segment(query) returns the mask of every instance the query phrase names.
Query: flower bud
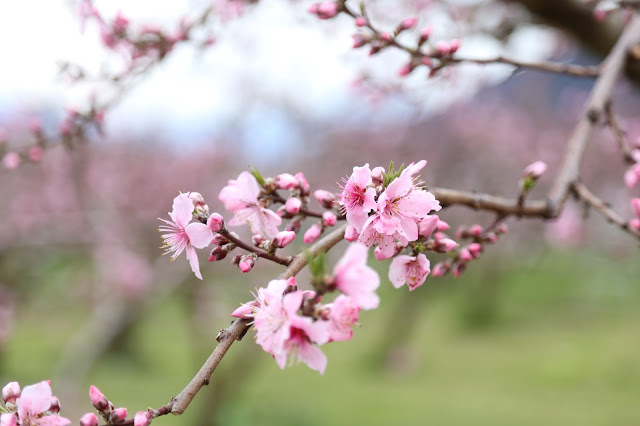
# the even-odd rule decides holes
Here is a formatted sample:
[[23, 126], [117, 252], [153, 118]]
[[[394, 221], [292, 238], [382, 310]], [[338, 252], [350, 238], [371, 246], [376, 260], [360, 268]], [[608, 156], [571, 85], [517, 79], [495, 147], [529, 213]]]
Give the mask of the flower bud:
[[199, 207], [204, 207], [205, 205], [204, 199], [202, 195], [200, 193], [196, 192], [189, 192], [189, 197], [192, 201], [196, 210]]
[[367, 22], [365, 17], [359, 16], [355, 18], [355, 25], [359, 27], [365, 26]]
[[439, 277], [445, 275], [449, 270], [449, 265], [445, 262], [438, 262], [434, 267], [431, 273], [431, 275], [435, 277]]
[[400, 31], [407, 30], [413, 28], [417, 23], [417, 18], [413, 17], [411, 17], [403, 20], [400, 25], [399, 24], [398, 31]]
[[250, 255], [244, 255], [240, 260], [238, 264], [238, 266], [243, 273], [247, 273], [251, 271], [255, 263], [254, 257]]
[[371, 40], [369, 36], [362, 34], [355, 34], [351, 37], [353, 37], [353, 43], [352, 47], [355, 49], [359, 48], [369, 43]]
[[229, 241], [227, 238], [220, 234], [216, 234], [213, 239], [213, 244], [218, 244], [216, 245], [222, 246], [229, 243]]
[[299, 173], [296, 173], [295, 177], [298, 182], [298, 186], [301, 190], [301, 194], [304, 196], [309, 195], [309, 185], [307, 180], [302, 172], [297, 172]]
[[297, 214], [298, 213], [300, 209], [302, 204], [299, 198], [292, 197], [287, 200], [285, 204], [285, 210], [289, 213], [293, 214]]
[[281, 248], [285, 247], [291, 243], [295, 238], [296, 237], [296, 233], [292, 231], [281, 231], [274, 237], [273, 241], [276, 246], [276, 247]]
[[43, 153], [43, 148], [39, 146], [33, 146], [29, 148], [28, 153], [28, 157], [30, 161], [34, 162], [38, 162], [42, 159]]
[[134, 420], [134, 426], [148, 426], [151, 422], [153, 417], [151, 413], [147, 410], [148, 411], [140, 411], [135, 415]]
[[448, 55], [450, 52], [451, 47], [449, 43], [445, 41], [440, 41], [436, 44], [436, 48], [439, 53], [444, 56]]
[[251, 318], [251, 315], [253, 311], [253, 308], [259, 306], [259, 304], [256, 300], [252, 302], [243, 304], [238, 308], [232, 312], [231, 316], [238, 318], [245, 319]]
[[633, 198], [631, 201], [631, 205], [634, 212], [636, 216], [640, 218], [640, 198]]
[[104, 394], [95, 386], [91, 385], [90, 388], [89, 395], [92, 403], [96, 409], [100, 412], [106, 412], [109, 408], [110, 403], [106, 398]]
[[373, 169], [372, 169], [371, 173], [372, 183], [376, 186], [382, 185], [384, 181], [383, 175], [384, 171], [384, 167], [378, 166]]
[[15, 405], [16, 399], [20, 397], [21, 391], [19, 383], [14, 381], [9, 383], [3, 388], [2, 393], [3, 399], [5, 403], [10, 403]]
[[636, 230], [636, 231], [640, 231], [640, 219], [638, 218], [634, 218], [630, 220], [629, 225], [630, 228]]
[[497, 235], [495, 233], [491, 232], [485, 234], [482, 240], [483, 242], [496, 243], [498, 239]]
[[209, 217], [207, 221], [207, 224], [213, 232], [217, 232], [221, 231], [224, 227], [224, 219], [220, 214], [213, 212]]
[[335, 201], [335, 196], [331, 193], [329, 191], [323, 190], [317, 190], [313, 193], [316, 199], [322, 206], [326, 208], [330, 208], [334, 205]]
[[306, 231], [303, 237], [303, 239], [304, 243], [309, 244], [314, 242], [319, 238], [322, 233], [322, 226], [319, 224], [314, 224]]
[[445, 253], [450, 251], [454, 249], [458, 246], [458, 243], [448, 238], [442, 238], [437, 241], [436, 247], [436, 251], [440, 252], [441, 253]]
[[298, 221], [293, 221], [288, 223], [285, 229], [286, 231], [290, 231], [296, 233], [296, 235], [299, 231], [301, 227], [301, 223]]
[[275, 181], [276, 186], [280, 189], [287, 190], [295, 188], [298, 186], [298, 182], [294, 176], [288, 173], [284, 173], [276, 176]]
[[419, 38], [420, 43], [422, 43], [428, 40], [430, 36], [433, 31], [433, 28], [430, 26], [426, 26], [428, 27], [424, 27], [420, 32], [420, 40]]
[[468, 249], [474, 258], [478, 258], [483, 249], [481, 244], [477, 243], [472, 243], [468, 245]]
[[212, 250], [208, 259], [210, 262], [223, 260], [227, 255], [229, 250], [225, 250], [224, 247], [218, 246], [213, 249]]
[[121, 423], [125, 421], [127, 417], [127, 409], [123, 407], [121, 407], [113, 410], [111, 414], [110, 418], [113, 423]]
[[460, 40], [456, 39], [452, 39], [454, 40], [451, 40], [449, 46], [450, 46], [449, 53], [452, 54], [456, 52], [457, 52], [460, 47]]
[[456, 262], [453, 266], [453, 276], [457, 278], [458, 277], [465, 271], [466, 267], [466, 263], [460, 262]]
[[321, 19], [329, 19], [334, 17], [338, 14], [339, 10], [339, 4], [335, 1], [326, 1], [319, 4], [317, 10], [317, 16]]
[[481, 226], [482, 225], [477, 224], [473, 224], [470, 229], [471, 235], [475, 237], [479, 237], [482, 234], [483, 230]]
[[47, 410], [53, 413], [59, 413], [60, 411], [60, 403], [59, 399], [55, 396], [52, 396], [51, 400], [51, 404], [49, 410]]
[[331, 211], [327, 211], [322, 214], [323, 222], [326, 226], [333, 226], [337, 223], [337, 218], [335, 214]]
[[7, 169], [12, 170], [16, 169], [20, 164], [21, 163], [21, 159], [20, 155], [14, 152], [9, 152], [4, 155], [2, 161], [4, 165]]
[[83, 426], [98, 426], [99, 424], [99, 420], [95, 413], [86, 413], [81, 417], [80, 421], [80, 425]]
[[419, 235], [426, 238], [430, 237], [432, 233], [436, 230], [439, 220], [438, 215], [428, 215], [420, 222], [419, 227]]
[[0, 414], [0, 425], [3, 426], [18, 426], [18, 422], [17, 415], [14, 413], [3, 413], [5, 414]]
[[460, 248], [459, 255], [460, 259], [461, 259], [468, 262], [469, 261], [473, 260], [473, 257], [468, 248], [462, 248], [461, 250]]
[[382, 40], [386, 42], [390, 42], [392, 39], [392, 37], [390, 33], [388, 32], [381, 32], [379, 38]]
[[255, 246], [259, 246], [267, 239], [260, 234], [255, 234], [253, 235], [252, 236], [252, 241]]
[[546, 171], [547, 167], [546, 163], [542, 161], [537, 161], [532, 163], [525, 168], [523, 174], [524, 172], [524, 178], [529, 178], [535, 180], [539, 179]]
[[499, 234], [505, 234], [507, 231], [508, 233], [508, 226], [503, 222], [501, 222], [496, 228], [496, 233]]
[[348, 225], [345, 231], [345, 237], [344, 237], [347, 241], [352, 242], [356, 241], [359, 237], [359, 233], [357, 231], [353, 226], [349, 225]]
[[438, 220], [437, 227], [437, 231], [441, 231], [440, 232], [450, 229], [450, 227], [448, 223], [442, 220]]

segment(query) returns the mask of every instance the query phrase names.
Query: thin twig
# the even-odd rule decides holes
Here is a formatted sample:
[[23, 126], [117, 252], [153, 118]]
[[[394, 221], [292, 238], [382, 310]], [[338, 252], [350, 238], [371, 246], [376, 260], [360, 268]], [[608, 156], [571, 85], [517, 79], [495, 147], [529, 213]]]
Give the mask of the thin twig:
[[616, 140], [623, 155], [624, 161], [629, 164], [635, 164], [635, 160], [634, 160], [630, 146], [626, 137], [626, 133], [621, 127], [618, 121], [613, 112], [611, 102], [610, 102], [605, 105], [605, 109], [607, 124], [611, 129], [614, 134]]
[[272, 261], [282, 265], [287, 266], [292, 262], [292, 257], [290, 256], [283, 258], [256, 247], [250, 245], [237, 238], [230, 232], [225, 229], [220, 231], [220, 234], [237, 246], [247, 251], [254, 253], [258, 256]]

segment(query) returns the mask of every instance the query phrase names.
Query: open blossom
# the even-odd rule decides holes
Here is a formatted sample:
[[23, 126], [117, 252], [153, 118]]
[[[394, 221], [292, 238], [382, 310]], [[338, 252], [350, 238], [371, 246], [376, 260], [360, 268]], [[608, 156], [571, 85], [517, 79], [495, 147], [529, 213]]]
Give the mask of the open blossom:
[[368, 217], [369, 212], [375, 209], [376, 205], [375, 197], [376, 193], [374, 188], [368, 187], [372, 184], [371, 171], [368, 164], [362, 167], [354, 167], [352, 175], [345, 181], [342, 192], [339, 196], [340, 201], [346, 213], [347, 221], [360, 233]]
[[364, 225], [358, 241], [368, 246], [377, 244], [379, 258], [391, 258], [395, 252], [396, 246], [395, 242], [398, 241], [402, 246], [406, 246], [408, 242], [417, 240], [419, 236], [418, 222], [432, 211], [437, 211], [442, 208], [434, 195], [416, 186], [413, 181], [413, 175], [418, 172], [426, 165], [426, 161], [422, 160], [416, 164], [412, 163], [402, 172], [400, 176], [393, 180], [379, 197], [377, 204], [377, 213], [369, 217]]
[[397, 289], [406, 283], [411, 291], [421, 286], [430, 272], [430, 263], [424, 254], [421, 253], [416, 256], [412, 256], [402, 255], [395, 257], [390, 266], [389, 273], [389, 279]]
[[209, 226], [198, 222], [189, 223], [191, 219], [194, 208], [193, 202], [189, 197], [189, 192], [176, 196], [173, 202], [173, 210], [169, 214], [172, 220], [171, 222], [160, 218], [160, 220], [166, 223], [166, 226], [160, 226], [159, 229], [163, 234], [165, 253], [173, 253], [170, 259], [174, 260], [184, 251], [186, 251], [186, 255], [192, 270], [199, 279], [202, 279], [199, 267], [199, 262], [195, 248], [201, 249], [209, 245], [213, 238], [213, 234]]
[[326, 367], [327, 361], [326, 357], [315, 344], [325, 344], [329, 339], [328, 329], [329, 325], [327, 321], [319, 320], [315, 321], [311, 318], [297, 315], [305, 296], [303, 291], [294, 291], [283, 296], [284, 290], [290, 286], [290, 281], [280, 280], [272, 280], [266, 289], [259, 289], [258, 300], [258, 306], [253, 305], [254, 317], [254, 325], [257, 331], [256, 340], [266, 352], [271, 353], [282, 370], [286, 365], [287, 359], [296, 357], [311, 368], [323, 373]]
[[368, 248], [362, 244], [354, 243], [347, 250], [340, 261], [336, 265], [334, 269], [334, 278], [336, 287], [343, 293], [349, 296], [355, 304], [363, 309], [374, 309], [378, 307], [379, 303], [379, 297], [375, 292], [378, 287], [380, 282], [379, 277], [375, 270], [366, 265], [368, 252]]
[[246, 224], [250, 224], [252, 234], [261, 234], [267, 238], [272, 239], [278, 232], [278, 226], [282, 223], [282, 219], [274, 212], [263, 207], [258, 200], [260, 189], [254, 176], [247, 172], [243, 172], [239, 175], [237, 180], [229, 180], [228, 185], [222, 189], [219, 194], [219, 198], [224, 204], [226, 209], [235, 214], [228, 224], [232, 226], [240, 226]]
[[345, 295], [339, 295], [332, 304], [325, 305], [329, 310], [329, 337], [331, 341], [343, 341], [352, 339], [353, 333], [352, 326], [357, 323], [360, 307], [354, 303], [352, 299]]
[[0, 425], [5, 426], [12, 426], [16, 425], [25, 426], [34, 426], [38, 425], [45, 426], [62, 426], [69, 425], [71, 421], [56, 414], [49, 414], [51, 407], [53, 398], [50, 386], [48, 381], [43, 381], [38, 384], [27, 386], [23, 389], [20, 396], [16, 401], [17, 411], [13, 413], [2, 414], [0, 421]]

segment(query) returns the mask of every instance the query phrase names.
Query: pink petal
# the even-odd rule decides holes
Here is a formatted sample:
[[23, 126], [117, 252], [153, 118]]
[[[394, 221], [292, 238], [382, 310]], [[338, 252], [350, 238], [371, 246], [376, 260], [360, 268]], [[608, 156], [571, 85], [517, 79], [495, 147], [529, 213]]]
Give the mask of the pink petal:
[[404, 255], [399, 255], [392, 261], [389, 270], [389, 279], [395, 288], [399, 288], [406, 283], [406, 264], [416, 259], [410, 256]]
[[30, 417], [34, 417], [49, 409], [51, 405], [52, 392], [49, 384], [47, 381], [43, 381], [38, 384], [27, 386], [23, 389], [20, 398], [18, 398], [16, 402], [18, 409], [18, 413], [21, 420]]
[[327, 359], [325, 354], [317, 347], [310, 343], [306, 343], [299, 346], [298, 351], [298, 355], [299, 359], [305, 363], [311, 368], [323, 374], [326, 368], [327, 363]]
[[211, 242], [213, 238], [213, 234], [210, 227], [202, 223], [198, 222], [193, 222], [186, 226], [185, 231], [187, 235], [192, 246], [196, 248], [201, 249], [208, 246]]
[[186, 250], [186, 256], [190, 264], [191, 268], [195, 275], [195, 276], [201, 280], [203, 279], [199, 268], [199, 262], [197, 254], [193, 246], [189, 245], [187, 245]]
[[5, 413], [0, 415], [0, 426], [18, 426], [18, 423], [15, 414]]
[[362, 188], [366, 187], [372, 182], [371, 175], [371, 171], [368, 163], [361, 167], [353, 167], [353, 173], [351, 176], [352, 181], [357, 185]]
[[56, 415], [48, 415], [50, 416], [45, 416], [38, 419], [36, 424], [39, 426], [64, 426], [72, 424], [69, 419]]
[[180, 228], [184, 228], [188, 224], [192, 217], [192, 214], [194, 210], [194, 206], [193, 202], [189, 197], [189, 193], [183, 193], [174, 198], [173, 205], [173, 210], [169, 214], [174, 223], [180, 227]]

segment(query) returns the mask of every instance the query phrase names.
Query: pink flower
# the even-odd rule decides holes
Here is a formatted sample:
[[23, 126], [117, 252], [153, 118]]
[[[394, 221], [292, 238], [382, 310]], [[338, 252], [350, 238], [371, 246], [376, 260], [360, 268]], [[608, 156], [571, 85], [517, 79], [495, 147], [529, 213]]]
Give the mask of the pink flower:
[[172, 253], [171, 259], [175, 260], [182, 252], [186, 250], [186, 256], [197, 278], [202, 279], [199, 267], [199, 262], [195, 248], [203, 248], [209, 245], [213, 238], [213, 234], [211, 230], [207, 225], [198, 222], [190, 223], [194, 209], [193, 201], [189, 197], [189, 193], [185, 193], [177, 196], [173, 202], [173, 210], [169, 214], [172, 220], [171, 222], [160, 218], [160, 220], [166, 223], [166, 226], [160, 226], [159, 230], [164, 233], [162, 237], [164, 241], [165, 254]]
[[[48, 381], [43, 381], [37, 384], [25, 387], [22, 391], [20, 396], [16, 401], [18, 418], [16, 424], [33, 426], [37, 425], [48, 426], [63, 426], [71, 423], [68, 419], [55, 415], [43, 415], [50, 410], [52, 401], [52, 395], [50, 386]], [[2, 415], [2, 426], [13, 424], [9, 418]]]
[[348, 225], [345, 231], [345, 239], [350, 242], [354, 242], [359, 238], [359, 234], [353, 226], [349, 225]]
[[228, 224], [232, 226], [240, 226], [248, 223], [251, 227], [252, 234], [261, 234], [268, 238], [273, 238], [278, 232], [278, 226], [281, 224], [282, 220], [276, 213], [263, 207], [258, 200], [260, 189], [254, 176], [247, 172], [243, 172], [239, 175], [237, 180], [229, 180], [228, 185], [222, 189], [219, 194], [219, 198], [224, 204], [226, 209], [235, 214]]
[[20, 155], [14, 152], [8, 152], [8, 153], [4, 155], [3, 160], [2, 160], [5, 167], [10, 170], [14, 170], [15, 169], [20, 165], [21, 161]]
[[624, 176], [625, 183], [627, 187], [631, 189], [636, 187], [640, 181], [640, 161], [633, 166], [627, 170]]
[[368, 187], [372, 184], [371, 171], [368, 164], [362, 167], [354, 167], [352, 175], [348, 179], [344, 179], [343, 192], [339, 195], [340, 201], [346, 213], [347, 221], [360, 233], [364, 225], [368, 218], [368, 214], [376, 208], [375, 196], [376, 194], [375, 189]]
[[633, 198], [631, 201], [631, 205], [633, 210], [636, 215], [636, 216], [640, 218], [640, 198]]
[[404, 255], [397, 256], [391, 263], [389, 271], [389, 279], [397, 289], [406, 283], [411, 291], [421, 286], [430, 272], [430, 263], [424, 254], [421, 253], [416, 257]]
[[334, 268], [334, 278], [336, 287], [343, 293], [350, 297], [355, 304], [363, 309], [374, 309], [378, 307], [379, 303], [379, 298], [375, 291], [379, 286], [380, 281], [377, 272], [366, 265], [368, 252], [368, 248], [361, 244], [355, 243], [350, 245], [343, 256]]
[[426, 238], [430, 237], [437, 228], [438, 227], [439, 219], [437, 215], [428, 215], [420, 222], [419, 227], [419, 235]]
[[98, 426], [99, 424], [99, 420], [95, 413], [87, 413], [81, 417], [80, 421], [80, 425], [83, 426]]
[[272, 355], [282, 370], [285, 366], [289, 356], [297, 358], [322, 374], [325, 370], [327, 361], [325, 355], [312, 343], [325, 344], [329, 339], [327, 322], [321, 320], [315, 321], [309, 317], [299, 316], [297, 313], [301, 306], [304, 299], [304, 293], [300, 291], [294, 291], [283, 296], [284, 290], [290, 286], [290, 281], [280, 280], [272, 280], [266, 289], [260, 288], [258, 298], [259, 306], [254, 308], [254, 325], [257, 331], [256, 340], [264, 350]]
[[416, 164], [412, 163], [403, 171], [401, 175], [391, 182], [383, 193], [379, 196], [377, 204], [378, 214], [369, 217], [364, 225], [359, 241], [368, 246], [377, 244], [383, 258], [392, 257], [395, 251], [395, 240], [399, 241], [402, 246], [406, 246], [408, 242], [417, 240], [419, 235], [417, 222], [426, 216], [433, 210], [437, 211], [441, 209], [439, 202], [432, 194], [417, 187], [413, 181], [413, 175], [418, 172], [426, 165], [426, 161], [422, 160]]
[[328, 304], [325, 308], [329, 308], [329, 335], [330, 341], [340, 341], [351, 340], [353, 333], [352, 326], [357, 323], [360, 307], [354, 303], [350, 297], [343, 295], [339, 295], [332, 304]]
[[309, 244], [314, 242], [319, 238], [322, 233], [322, 226], [319, 224], [314, 224], [306, 231], [303, 237], [303, 240], [305, 244]]

